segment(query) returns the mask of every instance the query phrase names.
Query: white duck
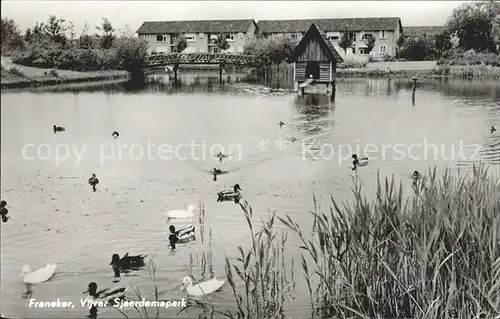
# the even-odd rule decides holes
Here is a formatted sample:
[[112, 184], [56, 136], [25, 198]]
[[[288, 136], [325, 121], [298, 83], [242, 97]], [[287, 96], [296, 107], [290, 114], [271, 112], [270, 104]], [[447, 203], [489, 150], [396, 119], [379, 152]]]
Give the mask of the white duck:
[[28, 265], [23, 265], [22, 270], [21, 277], [23, 277], [24, 282], [30, 284], [41, 283], [46, 281], [50, 279], [54, 274], [57, 267], [57, 265], [53, 264], [47, 264], [45, 267], [32, 272], [31, 267]]
[[171, 219], [175, 219], [192, 218], [194, 215], [194, 210], [196, 210], [196, 206], [194, 205], [189, 205], [187, 209], [187, 211], [179, 210], [171, 210], [165, 213], [168, 218]]
[[207, 295], [216, 291], [220, 289], [224, 285], [225, 281], [214, 278], [210, 280], [194, 285], [193, 285], [191, 277], [187, 276], [183, 278], [183, 284], [181, 290], [185, 289], [190, 296], [202, 296]]

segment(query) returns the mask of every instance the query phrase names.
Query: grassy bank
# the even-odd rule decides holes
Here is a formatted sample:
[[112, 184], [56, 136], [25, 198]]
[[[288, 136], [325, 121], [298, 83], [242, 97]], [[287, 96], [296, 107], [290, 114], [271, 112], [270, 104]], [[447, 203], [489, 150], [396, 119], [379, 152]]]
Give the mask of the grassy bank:
[[102, 71], [82, 72], [63, 70], [46, 69], [24, 66], [12, 63], [9, 58], [2, 57], [1, 82], [1, 88], [20, 88], [46, 85], [44, 86], [69, 83], [88, 82], [103, 81], [119, 79], [125, 79], [129, 78], [129, 72], [121, 70], [110, 70]]
[[[291, 217], [277, 218], [302, 241], [301, 267], [307, 290], [309, 292], [312, 316], [323, 318], [494, 318], [500, 314], [500, 181], [490, 176], [481, 166], [467, 176], [453, 175], [447, 170], [440, 176], [433, 170], [415, 184], [411, 195], [404, 196], [401, 185], [392, 180], [379, 181], [376, 197], [370, 201], [363, 197], [357, 180], [353, 189], [354, 199], [342, 205], [332, 198], [330, 208], [322, 209], [316, 205], [311, 217], [313, 233], [305, 232]], [[194, 305], [231, 318], [284, 318], [286, 300], [289, 295], [288, 275], [282, 259], [287, 235], [273, 231], [274, 215], [258, 231], [252, 227], [252, 208], [244, 202], [241, 206], [255, 244], [246, 252], [240, 247], [241, 256], [235, 264], [226, 259], [226, 275], [235, 299], [234, 311], [215, 309], [209, 304]]]

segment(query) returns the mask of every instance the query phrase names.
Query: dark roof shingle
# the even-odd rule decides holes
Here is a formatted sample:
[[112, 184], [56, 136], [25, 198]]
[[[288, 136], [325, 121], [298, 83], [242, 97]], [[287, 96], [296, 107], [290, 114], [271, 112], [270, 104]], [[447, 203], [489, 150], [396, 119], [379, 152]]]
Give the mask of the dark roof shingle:
[[319, 40], [320, 44], [325, 51], [330, 60], [339, 63], [343, 62], [343, 60], [332, 44], [328, 39], [326, 35], [322, 29], [313, 23], [309, 28], [295, 49], [289, 57], [287, 61], [290, 63], [296, 61], [299, 56], [304, 50], [309, 42], [310, 42], [311, 38], [315, 37]]
[[206, 32], [210, 33], [227, 32], [246, 32], [251, 24], [255, 22], [253, 19], [242, 19], [238, 20], [204, 20], [182, 21], [147, 21], [142, 24], [137, 31], [138, 34], [165, 33], [189, 33]]
[[404, 34], [405, 36], [414, 37], [421, 36], [425, 35], [430, 36], [436, 35], [444, 31], [445, 27], [443, 26], [406, 26], [404, 30]]
[[332, 31], [368, 31], [391, 30], [395, 30], [400, 22], [400, 18], [396, 17], [385, 17], [380, 18], [349, 18], [327, 19], [281, 20], [261, 20], [257, 23], [261, 33], [284, 32], [290, 33], [295, 32], [304, 32], [308, 30], [309, 26], [313, 23], [327, 32]]

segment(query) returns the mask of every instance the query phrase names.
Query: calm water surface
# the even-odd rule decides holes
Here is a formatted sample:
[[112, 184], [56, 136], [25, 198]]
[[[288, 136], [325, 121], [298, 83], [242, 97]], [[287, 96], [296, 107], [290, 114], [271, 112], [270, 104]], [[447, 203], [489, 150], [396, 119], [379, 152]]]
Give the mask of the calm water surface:
[[[406, 194], [410, 194], [411, 175], [414, 169], [426, 174], [429, 166], [467, 172], [474, 163], [487, 163], [496, 179], [500, 170], [500, 86], [496, 83], [449, 81], [419, 83], [414, 102], [411, 96], [411, 85], [408, 81], [380, 79], [338, 79], [334, 101], [323, 95], [300, 97], [293, 93], [244, 83], [233, 75], [229, 84], [219, 85], [215, 80], [184, 74], [181, 86], [171, 87], [165, 75], [151, 76], [143, 86], [119, 83], [37, 89], [30, 92], [2, 91], [1, 116], [1, 197], [9, 203], [11, 220], [1, 225], [1, 279], [2, 283], [1, 306], [3, 316], [24, 317], [82, 318], [88, 314], [88, 310], [80, 307], [80, 299], [89, 282], [94, 281], [101, 288], [113, 286], [113, 273], [109, 265], [113, 253], [145, 254], [156, 263], [156, 276], [161, 300], [185, 298], [179, 290], [182, 278], [190, 271], [199, 279], [224, 276], [224, 256], [238, 257], [237, 244], [249, 250], [251, 238], [241, 210], [233, 202], [217, 203], [215, 193], [239, 183], [243, 189], [243, 196], [253, 207], [256, 225], [274, 210], [281, 216], [288, 214], [307, 230], [311, 227], [312, 195], [316, 194], [324, 208], [331, 194], [340, 202], [349, 197], [353, 174], [349, 157], [354, 152], [370, 156], [370, 164], [357, 170], [367, 196], [373, 194], [377, 173], [392, 175], [403, 183]], [[164, 212], [170, 209], [183, 209], [201, 201], [206, 209], [205, 233], [194, 242], [179, 246], [175, 253], [168, 250]], [[19, 277], [22, 265], [28, 264], [35, 270], [47, 263], [58, 263], [58, 271], [50, 281], [33, 287], [33, 298], [43, 301], [59, 299], [74, 301], [75, 309], [29, 309], [27, 300], [20, 298], [25, 288]], [[298, 281], [294, 300], [287, 307], [288, 316], [295, 318], [309, 316], [309, 298], [304, 285]], [[148, 300], [153, 300], [153, 290], [147, 268], [122, 276], [119, 284], [137, 284]], [[233, 309], [231, 287], [226, 286], [221, 292], [211, 295], [212, 303]], [[178, 146], [178, 158], [162, 160], [157, 147], [162, 144]], [[69, 157], [56, 164], [52, 155], [59, 144], [70, 147]], [[232, 156], [221, 163], [210, 154], [216, 144]], [[298, 264], [300, 256], [296, 239], [289, 240], [289, 267], [293, 256]], [[214, 181], [209, 173], [215, 166], [230, 172]], [[93, 172], [100, 180], [97, 192], [93, 192], [87, 181]], [[161, 317], [176, 317], [179, 309], [161, 309]], [[115, 309], [106, 309], [99, 318], [121, 317]], [[26, 155], [32, 158], [41, 144], [39, 157], [31, 160], [23, 157], [23, 147], [29, 144]], [[53, 134], [53, 124], [67, 127], [65, 132]], [[190, 310], [179, 317], [196, 317], [197, 311]], [[110, 135], [115, 129], [121, 136], [115, 140]], [[83, 152], [79, 164], [75, 151]], [[492, 125], [497, 126], [497, 133], [489, 132]], [[134, 310], [127, 310], [128, 315], [138, 315]], [[191, 151], [192, 142], [200, 145]], [[287, 123], [280, 130], [279, 121]]]

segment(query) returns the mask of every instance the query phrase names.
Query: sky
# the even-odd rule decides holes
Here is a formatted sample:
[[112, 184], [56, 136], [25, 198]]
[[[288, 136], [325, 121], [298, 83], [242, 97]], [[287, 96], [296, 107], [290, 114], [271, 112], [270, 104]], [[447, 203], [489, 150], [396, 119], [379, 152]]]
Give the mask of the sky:
[[280, 19], [338, 18], [347, 17], [401, 17], [403, 26], [443, 25], [454, 9], [467, 1], [287, 1], [106, 1], [102, 0], [94, 1], [79, 1], [71, 0], [49, 1], [1, 0], [1, 17], [14, 19], [22, 31], [38, 22], [45, 22], [51, 14], [63, 18], [67, 21], [73, 21], [76, 35], [80, 35], [86, 22], [90, 25], [89, 33], [95, 33], [95, 26], [102, 24], [102, 17], [107, 18], [116, 29], [136, 31], [144, 21], [187, 20], [238, 19], [253, 19], [257, 20]]

